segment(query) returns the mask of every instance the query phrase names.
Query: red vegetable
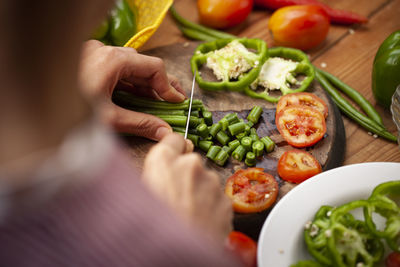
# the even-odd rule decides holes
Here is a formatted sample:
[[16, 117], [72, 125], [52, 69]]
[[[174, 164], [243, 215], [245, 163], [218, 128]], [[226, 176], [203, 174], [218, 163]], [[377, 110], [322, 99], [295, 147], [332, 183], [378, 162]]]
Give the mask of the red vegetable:
[[246, 235], [240, 232], [236, 231], [232, 231], [227, 238], [225, 243], [225, 247], [239, 257], [240, 260], [244, 263], [244, 267], [256, 267], [257, 265], [256, 259], [257, 253], [257, 246], [256, 242]]
[[387, 257], [385, 261], [385, 266], [388, 267], [400, 267], [400, 252], [391, 252]]
[[353, 12], [342, 10], [332, 8], [327, 5], [322, 3], [317, 0], [255, 0], [255, 5], [258, 6], [267, 8], [272, 9], [276, 9], [287, 6], [294, 5], [318, 5], [322, 7], [326, 12], [330, 19], [331, 23], [342, 24], [349, 25], [347, 24], [362, 23], [366, 23], [369, 19], [367, 17], [357, 14]]
[[236, 25], [244, 21], [250, 13], [253, 7], [253, 0], [228, 0], [230, 1], [222, 0], [198, 0], [197, 4], [200, 22], [205, 25], [214, 28], [223, 29], [231, 27]]

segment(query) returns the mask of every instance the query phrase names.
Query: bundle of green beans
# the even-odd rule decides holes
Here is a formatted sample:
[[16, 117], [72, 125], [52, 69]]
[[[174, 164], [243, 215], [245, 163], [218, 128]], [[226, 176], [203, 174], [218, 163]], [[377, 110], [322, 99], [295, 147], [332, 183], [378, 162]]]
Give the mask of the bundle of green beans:
[[[369, 131], [386, 139], [395, 142], [397, 141], [397, 137], [387, 131], [383, 124], [382, 120], [379, 114], [368, 101], [357, 91], [341, 81], [336, 77], [329, 73], [315, 67], [316, 73], [316, 79], [331, 97], [334, 102], [343, 113], [350, 118]], [[355, 108], [344, 98], [340, 94], [338, 90], [342, 91], [345, 94], [358, 105], [364, 111], [366, 115], [360, 112]]]
[[[264, 150], [268, 153], [274, 150], [275, 144], [268, 136], [260, 138], [257, 134], [256, 129], [252, 127], [257, 123], [262, 113], [262, 108], [256, 105], [250, 112], [247, 118], [248, 122], [238, 118], [237, 113], [229, 113], [217, 123], [213, 123], [212, 113], [205, 108], [201, 100], [193, 99], [191, 114], [189, 121], [188, 138], [193, 142], [194, 146], [202, 150], [206, 153], [206, 157], [213, 161], [220, 166], [224, 166], [231, 154], [234, 159], [241, 161], [244, 160], [248, 166], [255, 166], [257, 157], [262, 157]], [[184, 135], [190, 101], [186, 100], [180, 103], [172, 103], [135, 96], [125, 91], [115, 91], [112, 98], [115, 103], [124, 108], [157, 116], [167, 122], [172, 128], [176, 132]]]
[[197, 40], [208, 41], [213, 41], [219, 39], [228, 39], [237, 38], [236, 36], [220, 31], [197, 24], [189, 21], [180, 16], [174, 7], [175, 6], [171, 6], [170, 11], [172, 16], [176, 22], [183, 35], [191, 39]]

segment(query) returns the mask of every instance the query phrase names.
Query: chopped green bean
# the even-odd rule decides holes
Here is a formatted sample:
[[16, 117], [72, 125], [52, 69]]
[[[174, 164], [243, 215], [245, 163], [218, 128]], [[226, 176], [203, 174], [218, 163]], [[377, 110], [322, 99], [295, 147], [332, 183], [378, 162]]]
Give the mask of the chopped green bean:
[[247, 118], [248, 121], [250, 121], [255, 124], [257, 123], [263, 111], [261, 107], [259, 106], [254, 106], [250, 112]]
[[199, 142], [199, 148], [205, 152], [209, 152], [208, 151], [213, 144], [213, 142], [211, 141], [202, 140], [200, 141]]
[[238, 119], [237, 113], [230, 113], [228, 114], [224, 117], [228, 122], [229, 125], [239, 122], [239, 117]]
[[208, 111], [203, 111], [202, 114], [206, 124], [209, 126], [211, 126], [213, 124], [213, 120], [212, 113]]
[[[186, 129], [185, 127], [171, 126], [171, 128], [172, 128], [174, 132], [181, 133], [185, 133]], [[192, 134], [197, 135], [197, 133], [196, 129], [189, 128], [188, 131], [189, 134]]]
[[[194, 146], [197, 147], [199, 146], [200, 136], [192, 134], [187, 133], [189, 134], [187, 134], [187, 139], [191, 140]], [[180, 132], [176, 132], [178, 133], [184, 136], [184, 133]]]
[[248, 166], [255, 166], [256, 164], [256, 157], [254, 153], [252, 152], [248, 152], [246, 153], [245, 164]]
[[246, 124], [242, 122], [239, 122], [232, 124], [228, 126], [229, 133], [233, 136], [235, 136], [245, 131], [245, 128]]
[[221, 147], [216, 145], [214, 145], [210, 147], [206, 155], [206, 157], [214, 161], [217, 155], [221, 150]]
[[[167, 122], [169, 125], [174, 126], [180, 126], [184, 127], [186, 126], [187, 116], [171, 115], [155, 115], [158, 117]], [[196, 117], [190, 116], [190, 120], [189, 123], [190, 127], [196, 127], [199, 123], [200, 125], [200, 119]]]
[[251, 128], [247, 123], [245, 126], [245, 131], [244, 131], [246, 134], [247, 135], [251, 134], [250, 133]]
[[209, 135], [209, 130], [206, 124], [204, 123], [200, 124], [196, 127], [196, 129], [197, 133], [200, 137], [205, 138]]
[[226, 162], [229, 157], [229, 154], [224, 150], [222, 148], [216, 156], [214, 160], [215, 163], [220, 166], [223, 166]]
[[247, 124], [251, 129], [254, 125], [254, 123], [250, 121], [248, 121]]
[[241, 133], [237, 135], [236, 134], [236, 139], [240, 141], [242, 138], [247, 136], [246, 132], [243, 132]]
[[219, 121], [219, 123], [224, 131], [227, 130], [227, 129], [229, 125], [229, 122], [225, 117], [223, 118]]
[[[191, 112], [191, 116], [196, 117], [200, 117], [200, 113], [199, 110], [192, 110]], [[188, 111], [186, 110], [184, 110], [185, 115], [187, 116], [188, 115]]]
[[241, 145], [240, 145], [232, 152], [232, 156], [235, 160], [242, 161], [246, 153], [246, 149]]
[[220, 123], [216, 123], [212, 125], [211, 126], [209, 132], [211, 136], [216, 137], [217, 133], [222, 129], [222, 127]]
[[232, 151], [236, 149], [240, 144], [240, 141], [236, 139], [228, 143], [228, 145], [232, 150]]
[[229, 155], [230, 155], [233, 150], [232, 148], [226, 145], [222, 147], [222, 150], [226, 151]]
[[230, 137], [223, 131], [222, 130], [217, 133], [216, 138], [220, 144], [225, 145], [230, 141]]
[[254, 142], [253, 142], [252, 146], [252, 150], [254, 154], [258, 157], [262, 156], [263, 155], [263, 151], [265, 146], [263, 142], [258, 140]]
[[133, 109], [138, 112], [154, 115], [178, 115], [185, 116], [187, 115], [187, 111], [183, 110], [171, 110], [155, 109], [137, 108]]
[[247, 151], [252, 151], [252, 139], [250, 137], [246, 136], [241, 139], [241, 144], [246, 150]]
[[275, 147], [275, 144], [271, 138], [267, 136], [260, 138], [260, 141], [264, 143], [265, 149], [267, 153], [269, 153], [273, 151]]

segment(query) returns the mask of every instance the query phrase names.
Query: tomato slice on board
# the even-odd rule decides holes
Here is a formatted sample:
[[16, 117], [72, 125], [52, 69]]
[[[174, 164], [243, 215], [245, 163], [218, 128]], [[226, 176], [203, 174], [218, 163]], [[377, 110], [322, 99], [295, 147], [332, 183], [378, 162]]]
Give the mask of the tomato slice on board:
[[321, 140], [326, 132], [326, 128], [325, 119], [322, 113], [310, 107], [299, 105], [294, 105], [283, 108], [280, 112], [276, 114], [275, 122], [279, 132], [286, 141], [291, 145], [299, 148], [311, 146]]
[[274, 203], [277, 197], [279, 188], [278, 189], [278, 184], [273, 176], [264, 172], [264, 169], [260, 168], [250, 168], [243, 170], [243, 169], [236, 172], [230, 177], [228, 179], [225, 186], [225, 194], [230, 197], [233, 203], [233, 210], [240, 213], [248, 213], [259, 212], [268, 208]]
[[385, 266], [388, 267], [400, 267], [400, 252], [393, 252], [389, 254], [385, 260]]
[[317, 96], [311, 93], [305, 92], [298, 92], [300, 93], [295, 93], [289, 94], [282, 96], [277, 104], [276, 113], [278, 113], [284, 108], [288, 106], [295, 105], [303, 105], [311, 107], [319, 111], [323, 114], [325, 118], [328, 116], [328, 107], [324, 100], [323, 100]]
[[228, 236], [225, 241], [225, 246], [228, 250], [233, 252], [233, 254], [237, 255], [243, 263], [245, 267], [257, 267], [257, 243], [252, 239], [246, 235], [240, 232], [236, 231], [232, 231]]
[[321, 166], [317, 159], [309, 153], [302, 150], [294, 149], [285, 152], [280, 158], [278, 162], [277, 169], [279, 176], [284, 180], [295, 183], [300, 183], [309, 178], [323, 171], [322, 170]]

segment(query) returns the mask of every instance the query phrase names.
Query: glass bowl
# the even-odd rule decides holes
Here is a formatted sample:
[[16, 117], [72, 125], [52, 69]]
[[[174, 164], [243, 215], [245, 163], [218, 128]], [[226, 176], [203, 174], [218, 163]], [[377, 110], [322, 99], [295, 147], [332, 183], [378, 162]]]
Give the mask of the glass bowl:
[[392, 97], [392, 103], [390, 108], [392, 115], [393, 120], [397, 127], [398, 131], [398, 142], [400, 146], [400, 85], [399, 85], [396, 90]]

